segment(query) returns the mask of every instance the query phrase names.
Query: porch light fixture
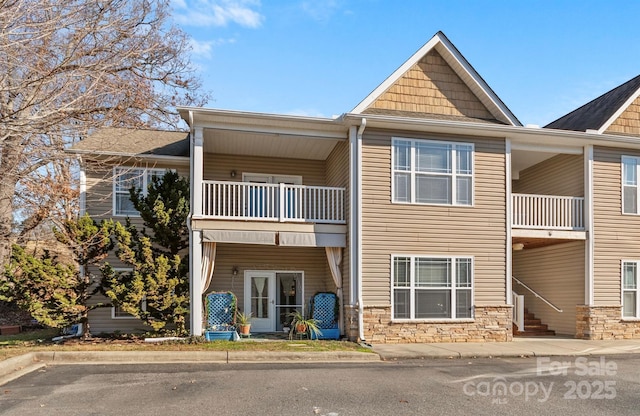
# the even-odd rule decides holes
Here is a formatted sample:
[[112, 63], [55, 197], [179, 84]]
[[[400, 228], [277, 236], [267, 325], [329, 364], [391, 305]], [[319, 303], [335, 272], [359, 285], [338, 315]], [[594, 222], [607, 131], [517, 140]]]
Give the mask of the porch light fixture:
[[513, 244], [512, 245], [512, 250], [515, 251], [520, 251], [524, 249], [524, 243], [515, 243]]
[[236, 176], [236, 172], [235, 170], [231, 170], [230, 175], [230, 177], [234, 178]]
[[237, 266], [233, 266], [232, 271], [232, 273], [235, 277], [238, 273], [238, 269]]

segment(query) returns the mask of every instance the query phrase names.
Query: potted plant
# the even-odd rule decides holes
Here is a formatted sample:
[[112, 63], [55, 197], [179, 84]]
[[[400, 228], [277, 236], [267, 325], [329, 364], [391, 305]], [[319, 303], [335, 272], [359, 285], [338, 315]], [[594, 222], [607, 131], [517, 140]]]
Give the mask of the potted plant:
[[292, 318], [291, 325], [291, 329], [289, 333], [289, 338], [292, 339], [294, 334], [300, 334], [307, 333], [310, 339], [317, 339], [318, 335], [323, 335], [318, 325], [319, 321], [312, 318], [305, 318], [298, 310], [293, 312], [288, 315]]
[[246, 314], [242, 312], [239, 312], [236, 317], [236, 322], [238, 330], [241, 335], [249, 335], [250, 333], [251, 319], [252, 313], [250, 313]]

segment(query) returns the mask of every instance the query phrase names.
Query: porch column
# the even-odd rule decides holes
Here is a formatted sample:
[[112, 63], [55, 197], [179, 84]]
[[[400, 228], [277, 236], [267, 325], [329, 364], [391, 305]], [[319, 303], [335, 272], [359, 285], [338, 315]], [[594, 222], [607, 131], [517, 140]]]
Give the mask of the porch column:
[[191, 335], [196, 336], [202, 335], [203, 331], [203, 312], [202, 291], [203, 293], [201, 273], [202, 275], [202, 240], [200, 231], [191, 231], [190, 234], [190, 323]]
[[192, 203], [191, 210], [194, 217], [201, 217], [203, 214], [202, 192], [203, 180], [203, 127], [194, 127], [193, 132], [191, 154], [191, 187]]

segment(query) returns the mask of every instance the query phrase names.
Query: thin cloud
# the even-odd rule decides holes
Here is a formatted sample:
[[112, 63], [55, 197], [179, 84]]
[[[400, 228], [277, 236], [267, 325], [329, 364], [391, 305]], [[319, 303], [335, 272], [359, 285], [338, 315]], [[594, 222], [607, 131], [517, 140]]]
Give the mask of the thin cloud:
[[212, 57], [214, 47], [226, 44], [231, 44], [236, 42], [234, 38], [211, 40], [213, 41], [201, 41], [191, 38], [190, 40], [191, 50], [194, 57], [207, 59]]
[[323, 22], [329, 20], [341, 7], [340, 1], [336, 0], [305, 0], [300, 3], [300, 7], [302, 11], [313, 19], [317, 21]]
[[250, 28], [256, 28], [260, 26], [265, 17], [256, 10], [260, 5], [260, 0], [172, 0], [173, 7], [175, 12], [174, 17], [175, 21], [179, 24], [187, 26], [208, 27], [212, 26], [221, 27], [231, 24], [236, 24]]

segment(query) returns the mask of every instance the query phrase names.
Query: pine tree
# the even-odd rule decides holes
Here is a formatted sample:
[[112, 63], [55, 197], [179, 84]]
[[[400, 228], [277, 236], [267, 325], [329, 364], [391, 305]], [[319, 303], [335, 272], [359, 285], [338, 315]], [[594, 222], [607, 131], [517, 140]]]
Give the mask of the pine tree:
[[125, 312], [137, 317], [157, 331], [166, 329], [167, 325], [174, 326], [178, 334], [186, 334], [186, 315], [189, 309], [188, 250], [189, 244], [187, 222], [189, 211], [189, 181], [170, 171], [160, 178], [154, 177], [148, 187], [146, 195], [139, 189], [130, 188], [130, 196], [135, 208], [139, 211], [145, 227], [140, 231], [127, 219], [126, 224], [115, 223], [114, 234], [117, 243], [116, 256], [133, 269], [129, 272], [116, 271], [107, 263], [102, 268], [103, 277], [102, 288], [103, 292], [111, 301]]
[[79, 322], [84, 326], [83, 333], [89, 334], [88, 319], [89, 311], [103, 305], [89, 302], [99, 289], [99, 283], [90, 271], [90, 266], [98, 263], [105, 258], [113, 246], [111, 236], [112, 221], [102, 221], [99, 225], [87, 214], [75, 220], [64, 221], [61, 229], [54, 229], [54, 234], [59, 242], [64, 244], [71, 252], [71, 260], [61, 261], [46, 250], [39, 252], [35, 249], [29, 250], [17, 245], [13, 246], [10, 262], [6, 267], [4, 276], [0, 278], [0, 300], [12, 302], [30, 313], [33, 318], [43, 325], [58, 328], [63, 328]]

